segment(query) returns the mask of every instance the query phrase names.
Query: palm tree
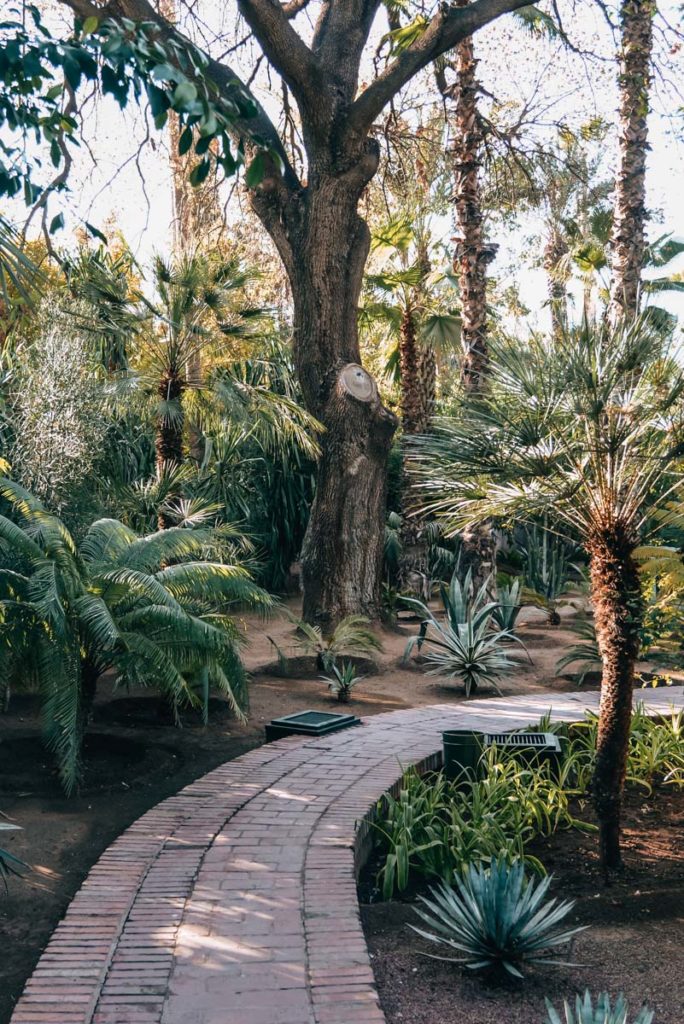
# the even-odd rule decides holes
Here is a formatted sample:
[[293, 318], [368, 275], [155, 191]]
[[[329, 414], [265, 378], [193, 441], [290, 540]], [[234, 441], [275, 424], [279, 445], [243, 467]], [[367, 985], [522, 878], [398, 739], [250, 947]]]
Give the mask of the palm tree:
[[[487, 332], [486, 267], [495, 255], [496, 247], [485, 243], [483, 232], [484, 219], [480, 180], [483, 160], [483, 136], [481, 115], [478, 106], [479, 83], [476, 76], [477, 63], [472, 36], [462, 40], [455, 49], [452, 65], [455, 74], [454, 83], [448, 87], [445, 74], [446, 62], [437, 67], [437, 83], [443, 96], [452, 102], [453, 133], [450, 150], [453, 170], [453, 202], [456, 227], [459, 234], [454, 255], [454, 269], [458, 276], [461, 302], [463, 356], [462, 376], [465, 389], [479, 391], [484, 385], [488, 363]], [[467, 6], [470, 0], [457, 0], [458, 6]]]
[[615, 213], [612, 243], [612, 264], [611, 315], [614, 320], [637, 315], [641, 277], [645, 248], [646, 191], [645, 186], [648, 127], [649, 96], [652, 71], [653, 21], [657, 5], [651, 0], [622, 0], [620, 10], [621, 34], [621, 53], [619, 82], [619, 164], [616, 182]]
[[400, 383], [400, 406], [403, 432], [408, 434], [427, 432], [435, 408], [437, 377], [437, 359], [455, 350], [461, 338], [461, 322], [453, 307], [456, 294], [452, 274], [432, 269], [429, 256], [427, 232], [419, 210], [412, 226], [404, 217], [392, 221], [378, 229], [373, 238], [376, 267], [365, 279], [365, 300], [360, 312], [362, 328], [370, 332], [380, 329], [391, 346], [387, 367]]
[[601, 859], [607, 871], [620, 866], [620, 818], [642, 605], [635, 551], [654, 525], [653, 514], [662, 508], [657, 525], [668, 523], [667, 499], [682, 498], [681, 467], [684, 373], [669, 355], [668, 344], [647, 319], [617, 328], [587, 326], [551, 345], [535, 338], [527, 345], [498, 345], [491, 369], [491, 388], [476, 402], [466, 403], [460, 418], [437, 421], [434, 437], [408, 438], [408, 457], [416, 484], [420, 512], [435, 515], [451, 533], [495, 515], [510, 522], [547, 515], [579, 538], [589, 556], [591, 591], [603, 668], [596, 766], [593, 782], [593, 796], [600, 824]]
[[3, 687], [34, 685], [41, 694], [45, 737], [56, 756], [64, 789], [72, 793], [79, 780], [81, 743], [98, 680], [105, 671], [115, 670], [117, 684], [155, 686], [176, 708], [199, 703], [193, 687], [203, 687], [206, 699], [210, 685], [223, 693], [239, 716], [244, 698], [245, 679], [239, 656], [240, 634], [229, 612], [238, 604], [268, 611], [274, 603], [236, 559], [237, 539], [231, 530], [174, 528], [142, 537], [116, 520], [102, 519], [93, 523], [78, 546], [61, 521], [16, 483], [2, 477], [0, 496], [8, 504], [9, 515], [0, 515], [0, 677]]

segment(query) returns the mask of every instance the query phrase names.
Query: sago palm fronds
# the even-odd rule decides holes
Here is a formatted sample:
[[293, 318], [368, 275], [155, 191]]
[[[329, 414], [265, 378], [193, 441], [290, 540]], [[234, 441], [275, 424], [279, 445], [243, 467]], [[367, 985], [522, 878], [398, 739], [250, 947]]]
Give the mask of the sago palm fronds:
[[224, 557], [235, 549], [219, 530], [173, 528], [143, 537], [116, 520], [104, 519], [93, 523], [78, 547], [62, 523], [15, 483], [1, 479], [0, 496], [9, 506], [10, 516], [0, 516], [0, 648], [0, 678], [21, 685], [33, 684], [40, 690], [46, 739], [56, 755], [64, 788], [71, 793], [79, 780], [81, 739], [99, 675], [112, 668], [119, 684], [156, 687], [176, 708], [197, 703], [194, 687], [199, 680], [223, 693], [239, 717], [245, 694], [245, 677], [238, 653], [242, 637], [230, 614], [238, 606], [270, 611], [274, 602], [251, 578], [245, 567]]

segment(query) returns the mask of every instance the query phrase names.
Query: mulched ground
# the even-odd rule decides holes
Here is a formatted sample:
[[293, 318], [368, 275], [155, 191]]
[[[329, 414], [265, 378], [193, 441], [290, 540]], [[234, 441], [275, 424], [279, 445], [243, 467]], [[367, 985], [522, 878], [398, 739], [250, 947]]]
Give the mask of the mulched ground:
[[[570, 917], [591, 927], [576, 938], [569, 959], [584, 965], [576, 968], [546, 966], [532, 969], [522, 985], [497, 987], [463, 971], [459, 966], [428, 959], [422, 953], [436, 950], [407, 927], [418, 919], [410, 902], [394, 901], [362, 906], [362, 916], [382, 1003], [390, 1024], [545, 1024], [545, 996], [559, 1007], [563, 999], [583, 990], [624, 992], [635, 1012], [645, 1000], [655, 1012], [654, 1024], [683, 1024], [684, 1014], [684, 792], [664, 788], [648, 799], [642, 791], [630, 792], [626, 807], [624, 842], [626, 869], [623, 878], [606, 888], [597, 865], [595, 836], [564, 832], [536, 845], [533, 851], [554, 875], [553, 894], [578, 901]], [[580, 816], [592, 821], [591, 810], [585, 806]]]

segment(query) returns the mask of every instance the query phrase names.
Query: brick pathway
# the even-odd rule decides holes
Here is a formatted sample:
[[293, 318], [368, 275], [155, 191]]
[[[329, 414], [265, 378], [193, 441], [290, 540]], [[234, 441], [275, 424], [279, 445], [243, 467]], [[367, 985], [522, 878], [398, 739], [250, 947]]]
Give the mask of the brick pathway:
[[[359, 917], [355, 878], [368, 849], [368, 825], [363, 820], [380, 796], [399, 780], [402, 765], [437, 766], [444, 728], [513, 729], [535, 722], [550, 709], [555, 720], [575, 721], [597, 704], [597, 694], [541, 694], [523, 697], [489, 699], [393, 712], [366, 719], [361, 726], [321, 739], [288, 738], [252, 751], [212, 772], [145, 814], [108, 848], [91, 871], [51, 939], [14, 1011], [11, 1024], [384, 1024]], [[684, 687], [642, 691], [637, 696], [654, 712], [684, 707]]]

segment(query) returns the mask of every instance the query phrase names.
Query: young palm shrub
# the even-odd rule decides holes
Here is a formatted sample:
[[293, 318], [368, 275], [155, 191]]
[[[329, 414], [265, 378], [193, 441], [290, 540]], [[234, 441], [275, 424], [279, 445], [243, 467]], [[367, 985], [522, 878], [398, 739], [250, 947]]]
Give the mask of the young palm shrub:
[[340, 703], [349, 703], [353, 688], [364, 678], [355, 674], [354, 665], [350, 662], [344, 662], [341, 667], [333, 664], [331, 668], [332, 676], [321, 676], [322, 680], [328, 683], [328, 688]]
[[319, 668], [327, 672], [331, 671], [338, 657], [345, 655], [350, 656], [371, 656], [373, 652], [382, 650], [382, 644], [370, 627], [369, 619], [361, 615], [350, 615], [343, 619], [329, 636], [324, 636], [321, 627], [297, 620], [297, 635], [294, 641], [297, 647], [305, 653], [316, 657]]
[[58, 518], [47, 513], [40, 503], [15, 483], [1, 479], [0, 496], [9, 504], [12, 518], [0, 515], [0, 676], [9, 684], [34, 685], [41, 693], [44, 730], [48, 746], [55, 752], [64, 789], [70, 794], [79, 781], [81, 740], [100, 675], [113, 668], [119, 684], [157, 687], [175, 708], [199, 703], [194, 688], [213, 686], [225, 695], [238, 715], [245, 696], [245, 678], [239, 655], [241, 636], [229, 612], [236, 605], [270, 609], [273, 603], [242, 566], [228, 559], [233, 545], [217, 530], [170, 529], [142, 537], [116, 520], [103, 519], [93, 523], [79, 546]]
[[563, 1018], [547, 998], [546, 1003], [548, 1016], [546, 1024], [652, 1024], [654, 1013], [647, 1006], [643, 1006], [635, 1017], [629, 1017], [629, 1007], [621, 993], [613, 1005], [607, 992], [599, 994], [594, 1004], [590, 991], [586, 990], [583, 996], [576, 995], [574, 1009], [568, 1001], [563, 1002]]
[[589, 558], [591, 594], [603, 668], [598, 739], [593, 795], [599, 821], [602, 863], [607, 871], [620, 867], [620, 819], [636, 663], [643, 609], [635, 551], [653, 529], [668, 523], [667, 502], [675, 497], [681, 505], [681, 429], [684, 388], [684, 373], [671, 356], [668, 342], [646, 318], [615, 328], [586, 325], [552, 345], [535, 338], [528, 345], [498, 344], [492, 363], [489, 393], [464, 405], [460, 417], [437, 422], [433, 436], [407, 439], [408, 456], [421, 510], [440, 519], [450, 533], [495, 516], [508, 523], [548, 515], [578, 536]]
[[558, 926], [574, 907], [574, 901], [545, 900], [553, 876], [542, 879], [526, 878], [524, 864], [519, 860], [510, 863], [503, 858], [492, 858], [489, 867], [471, 863], [462, 877], [456, 876], [455, 888], [445, 884], [433, 891], [432, 898], [418, 897], [426, 909], [417, 908], [417, 913], [430, 930], [411, 925], [412, 929], [425, 938], [449, 950], [464, 953], [464, 957], [454, 960], [475, 971], [482, 970], [504, 971], [516, 978], [523, 978], [521, 967], [530, 963], [560, 963], [551, 959], [551, 951], [566, 943], [585, 927], [558, 930]]

